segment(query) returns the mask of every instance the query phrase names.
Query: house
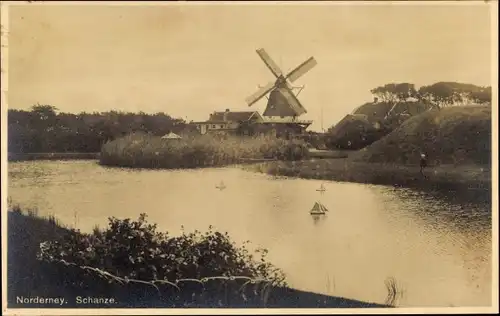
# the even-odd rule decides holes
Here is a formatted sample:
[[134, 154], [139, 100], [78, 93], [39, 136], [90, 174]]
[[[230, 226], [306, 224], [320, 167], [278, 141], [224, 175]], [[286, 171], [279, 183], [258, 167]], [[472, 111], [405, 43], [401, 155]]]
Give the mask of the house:
[[254, 124], [263, 122], [262, 116], [256, 111], [231, 111], [227, 109], [223, 112], [213, 112], [210, 116], [208, 120], [204, 122], [195, 122], [199, 132], [202, 134], [213, 133], [221, 133], [225, 134], [230, 133], [236, 133], [241, 130], [245, 126], [249, 126]]
[[263, 117], [256, 111], [247, 111], [235, 112], [228, 109], [223, 112], [216, 112], [212, 113], [207, 121], [194, 123], [201, 134], [213, 133], [220, 134], [260, 135], [272, 135], [278, 137], [289, 137], [292, 135], [299, 135], [305, 132], [305, 130], [313, 121], [309, 121], [299, 120], [295, 117]]

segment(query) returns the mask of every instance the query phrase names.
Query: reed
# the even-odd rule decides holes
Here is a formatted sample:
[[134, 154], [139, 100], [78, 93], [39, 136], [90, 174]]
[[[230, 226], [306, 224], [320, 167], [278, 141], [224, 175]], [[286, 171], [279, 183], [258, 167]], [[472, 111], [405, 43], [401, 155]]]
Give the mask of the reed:
[[139, 168], [150, 168], [175, 169], [220, 166], [240, 163], [244, 158], [257, 159], [296, 160], [305, 159], [308, 155], [308, 150], [304, 142], [299, 140], [287, 140], [264, 136], [254, 137], [248, 137], [226, 136], [220, 137], [208, 135], [202, 135], [180, 139], [165, 139], [155, 136], [143, 134], [131, 134], [112, 141], [103, 145], [100, 156], [100, 164], [108, 166]]
[[386, 305], [394, 307], [398, 304], [398, 300], [402, 298], [404, 293], [403, 289], [401, 288], [397, 281], [394, 277], [389, 277], [384, 281], [387, 291], [387, 295], [385, 303]]

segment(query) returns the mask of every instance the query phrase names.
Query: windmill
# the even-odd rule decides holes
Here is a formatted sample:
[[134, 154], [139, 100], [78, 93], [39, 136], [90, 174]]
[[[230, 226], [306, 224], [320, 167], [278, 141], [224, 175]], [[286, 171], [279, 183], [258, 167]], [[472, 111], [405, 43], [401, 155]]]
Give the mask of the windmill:
[[270, 92], [268, 99], [266, 110], [264, 111], [263, 116], [296, 117], [301, 115], [307, 112], [298, 99], [297, 96], [303, 88], [302, 86], [296, 96], [293, 91], [294, 88], [287, 82], [289, 81], [293, 83], [314, 67], [317, 63], [313, 56], [309, 58], [287, 74], [284, 74], [278, 66], [270, 57], [264, 49], [261, 48], [256, 51], [265, 64], [275, 77], [277, 79], [268, 83], [246, 99], [248, 106], [252, 106]]

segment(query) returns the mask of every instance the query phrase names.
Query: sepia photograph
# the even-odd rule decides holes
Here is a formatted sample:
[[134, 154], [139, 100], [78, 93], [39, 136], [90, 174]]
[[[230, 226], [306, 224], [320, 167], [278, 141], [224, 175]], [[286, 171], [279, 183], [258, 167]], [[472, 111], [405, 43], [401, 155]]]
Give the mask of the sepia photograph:
[[307, 2], [67, 1], [1, 1], [2, 255], [2, 313], [8, 315], [243, 314], [320, 313], [473, 313], [498, 312], [498, 136], [498, 3], [494, 1], [314, 1]]

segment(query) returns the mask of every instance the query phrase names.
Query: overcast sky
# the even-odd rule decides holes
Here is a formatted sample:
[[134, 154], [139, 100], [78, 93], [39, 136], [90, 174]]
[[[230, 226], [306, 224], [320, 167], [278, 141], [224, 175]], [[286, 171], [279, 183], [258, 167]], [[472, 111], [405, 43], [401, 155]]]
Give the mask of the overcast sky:
[[[315, 120], [312, 130], [319, 129], [322, 106], [325, 128], [337, 122], [356, 107], [372, 99], [369, 89], [391, 82], [411, 82], [418, 86], [441, 81], [455, 81], [491, 86], [490, 6], [481, 2], [475, 5], [425, 5], [420, 4], [376, 5], [316, 5], [312, 4], [278, 5], [261, 4], [120, 6], [58, 5], [22, 5], [9, 7], [9, 107], [26, 109], [35, 103], [50, 104], [66, 112], [121, 110], [126, 111], [163, 112], [190, 120], [205, 120], [213, 110], [249, 110], [243, 99], [274, 78], [256, 54], [255, 49], [263, 47], [284, 70], [289, 70], [313, 55], [319, 64], [295, 83], [307, 86], [298, 97], [308, 111], [302, 118]], [[264, 99], [252, 107], [262, 113], [266, 105]]]

